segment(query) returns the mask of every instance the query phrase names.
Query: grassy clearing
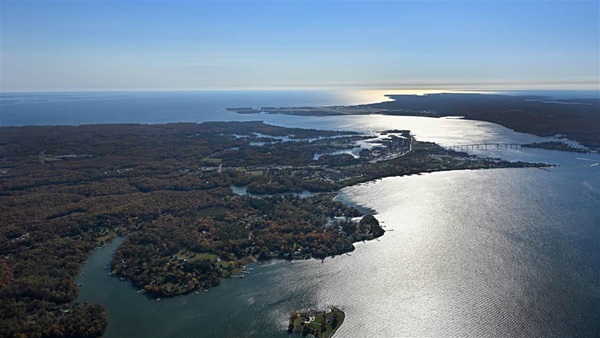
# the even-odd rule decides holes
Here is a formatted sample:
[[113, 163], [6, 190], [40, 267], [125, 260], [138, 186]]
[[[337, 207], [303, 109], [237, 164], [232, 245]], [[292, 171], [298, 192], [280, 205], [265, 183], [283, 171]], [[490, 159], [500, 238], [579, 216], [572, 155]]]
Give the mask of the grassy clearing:
[[205, 157], [201, 159], [201, 161], [206, 163], [221, 164], [222, 160], [223, 159], [217, 158], [209, 157]]
[[261, 170], [249, 170], [247, 171], [246, 172], [246, 173], [252, 176], [263, 176], [263, 171]]
[[102, 229], [102, 230], [99, 237], [97, 239], [98, 242], [103, 243], [109, 242], [117, 236], [117, 234], [115, 231], [107, 229]]

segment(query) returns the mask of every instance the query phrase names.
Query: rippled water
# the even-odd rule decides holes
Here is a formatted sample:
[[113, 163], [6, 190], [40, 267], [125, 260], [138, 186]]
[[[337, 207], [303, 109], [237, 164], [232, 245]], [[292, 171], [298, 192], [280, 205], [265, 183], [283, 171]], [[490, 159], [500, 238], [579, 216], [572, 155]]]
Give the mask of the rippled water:
[[[339, 199], [372, 208], [388, 231], [379, 240], [356, 244], [357, 251], [330, 259], [289, 262], [277, 261], [253, 265], [254, 271], [245, 278], [225, 280], [220, 286], [198, 294], [154, 301], [140, 294], [125, 283], [107, 276], [103, 269], [117, 243], [98, 251], [86, 262], [79, 301], [99, 302], [107, 306], [109, 323], [105, 337], [285, 337], [287, 317], [293, 311], [330, 305], [340, 306], [348, 316], [335, 337], [461, 336], [480, 337], [544, 337], [599, 336], [600, 330], [600, 166], [590, 166], [600, 161], [600, 156], [531, 149], [483, 151], [477, 153], [509, 159], [556, 163], [562, 166], [548, 169], [507, 169], [445, 172], [384, 179], [344, 189]], [[539, 141], [539, 137], [516, 133], [494, 124], [456, 119], [437, 119], [418, 117], [358, 116], [313, 118], [276, 115], [242, 116], [223, 112], [230, 102], [225, 96], [209, 104], [202, 99], [177, 96], [138, 102], [131, 97], [120, 99], [85, 98], [73, 104], [22, 103], [8, 113], [4, 102], [0, 124], [50, 124], [65, 123], [198, 121], [228, 119], [257, 119], [284, 126], [370, 131], [389, 129], [409, 129], [420, 139], [446, 145], [505, 142], [520, 143]], [[350, 104], [343, 99], [298, 97], [294, 99], [248, 95], [240, 104], [252, 99], [259, 105], [292, 104]], [[97, 115], [105, 109], [113, 113], [100, 122]]]
[[378, 319], [373, 323], [361, 309], [356, 309], [356, 320], [342, 330], [351, 338], [355, 329], [377, 336], [495, 336], [546, 337], [592, 335], [600, 332], [600, 274], [599, 231], [600, 179], [597, 168], [559, 168], [548, 171], [529, 169], [449, 172], [399, 178], [389, 178], [373, 183], [345, 189], [344, 194], [347, 199], [377, 209], [379, 218], [394, 232], [387, 232], [380, 242], [369, 246], [364, 255], [358, 253], [352, 256], [366, 266], [371, 259], [374, 265], [367, 275], [358, 275], [364, 284], [373, 281], [377, 288], [349, 303], [365, 304], [369, 298], [375, 305], [373, 311], [381, 311], [399, 325], [388, 325], [386, 330], [377, 329], [386, 322]]

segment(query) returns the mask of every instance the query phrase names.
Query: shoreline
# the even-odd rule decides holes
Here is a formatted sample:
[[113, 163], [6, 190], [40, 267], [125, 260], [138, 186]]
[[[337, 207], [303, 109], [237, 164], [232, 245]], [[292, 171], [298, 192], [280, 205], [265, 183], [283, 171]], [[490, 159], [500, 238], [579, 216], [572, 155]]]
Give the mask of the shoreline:
[[549, 137], [561, 134], [591, 150], [600, 150], [600, 130], [594, 127], [600, 125], [600, 98], [550, 99], [544, 96], [519, 95], [515, 96], [492, 93], [439, 93], [422, 95], [407, 95], [385, 94], [392, 100], [375, 103], [341, 106], [239, 108], [226, 108], [226, 110], [240, 114], [280, 114], [305, 116], [382, 115], [432, 117], [436, 118], [461, 116], [469, 120], [489, 122], [497, 124], [515, 131], [543, 137]]
[[[271, 261], [289, 262], [315, 260], [323, 260], [349, 254], [355, 250], [354, 244], [370, 242], [384, 235], [384, 234], [371, 239], [352, 242], [353, 249], [322, 258], [311, 257], [288, 259], [273, 257], [266, 260], [260, 260], [255, 257], [246, 257], [241, 260], [247, 259], [248, 264], [234, 270], [238, 274], [222, 278], [221, 282], [226, 279], [244, 278], [244, 273], [250, 273], [251, 270], [245, 270], [252, 264], [267, 263]], [[537, 167], [509, 167], [452, 169], [426, 172], [422, 172], [376, 178], [372, 180], [349, 185], [342, 188], [350, 188], [374, 182], [388, 178], [397, 178], [415, 176], [420, 176], [424, 174], [431, 174], [449, 172], [489, 170], [540, 169], [555, 167], [555, 165], [548, 165]], [[139, 294], [144, 294], [146, 298], [153, 300], [164, 298], [172, 298], [191, 295], [193, 293], [198, 293], [198, 290], [190, 290], [186, 292], [173, 294], [154, 295], [143, 289], [137, 288], [128, 278], [120, 277], [114, 273], [113, 269], [108, 274], [111, 278], [115, 278], [128, 285], [131, 290], [135, 291]], [[377, 215], [377, 211], [373, 209], [360, 204], [345, 199], [336, 201], [357, 210], [363, 215], [360, 217]], [[82, 264], [81, 268], [86, 264], [91, 255], [94, 255], [96, 250], [106, 246], [112, 245], [115, 241], [119, 241], [118, 245], [113, 249], [116, 252], [121, 244], [127, 237], [127, 235], [116, 235], [116, 237], [108, 240], [105, 245], [94, 249]], [[334, 196], [333, 201], [343, 194], [340, 190], [333, 192]], [[105, 263], [110, 267], [112, 258], [115, 256], [113, 252], [110, 260]], [[333, 193], [315, 193], [315, 195], [329, 195]], [[381, 227], [383, 232], [385, 232], [384, 225], [379, 225], [379, 221], [377, 224]], [[207, 291], [213, 287], [217, 287], [220, 285], [216, 285], [202, 291]]]

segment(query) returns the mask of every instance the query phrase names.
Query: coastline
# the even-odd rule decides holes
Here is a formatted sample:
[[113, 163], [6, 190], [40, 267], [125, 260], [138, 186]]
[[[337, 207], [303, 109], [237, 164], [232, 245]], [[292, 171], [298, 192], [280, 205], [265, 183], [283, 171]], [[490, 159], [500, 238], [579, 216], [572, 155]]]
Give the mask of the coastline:
[[552, 137], [560, 134], [592, 150], [600, 150], [600, 132], [597, 128], [600, 123], [600, 98], [583, 99], [583, 98], [551, 100], [547, 97], [526, 95], [514, 96], [500, 94], [462, 93], [440, 93], [421, 95], [385, 95], [393, 100], [376, 103], [344, 106], [288, 107], [227, 108], [228, 111], [244, 114], [256, 114], [261, 113], [306, 116], [381, 115], [431, 117], [435, 118], [461, 116], [470, 120], [490, 122], [506, 127], [514, 131], [545, 137]]

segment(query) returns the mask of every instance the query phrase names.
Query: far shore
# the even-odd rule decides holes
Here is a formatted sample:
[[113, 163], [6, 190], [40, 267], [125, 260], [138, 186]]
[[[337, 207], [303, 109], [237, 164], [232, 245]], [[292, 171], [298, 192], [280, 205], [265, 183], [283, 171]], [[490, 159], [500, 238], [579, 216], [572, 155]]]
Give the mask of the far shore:
[[495, 123], [516, 131], [546, 137], [561, 135], [595, 151], [600, 150], [600, 113], [600, 99], [596, 98], [551, 99], [547, 97], [526, 95], [518, 96], [475, 93], [441, 93], [422, 95], [385, 95], [393, 100], [376, 103], [346, 106], [293, 107], [229, 108], [227, 110], [241, 114], [281, 114], [309, 116], [370, 115], [376, 114], [402, 116], [442, 117], [461, 116], [468, 119]]

